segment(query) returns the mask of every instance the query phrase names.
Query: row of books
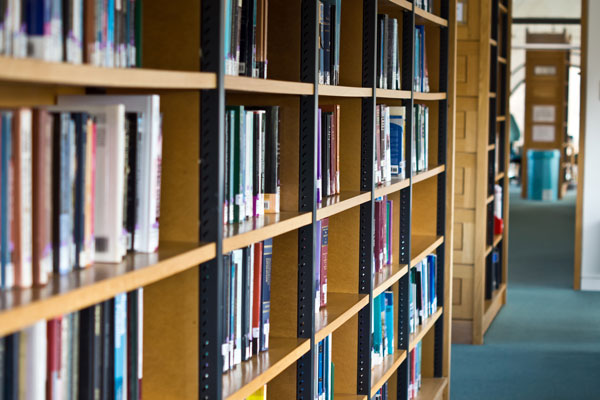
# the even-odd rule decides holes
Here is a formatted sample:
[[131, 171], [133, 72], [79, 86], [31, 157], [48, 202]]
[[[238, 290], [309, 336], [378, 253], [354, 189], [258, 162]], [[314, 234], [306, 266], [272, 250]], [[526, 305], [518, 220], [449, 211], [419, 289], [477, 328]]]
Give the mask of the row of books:
[[417, 25], [415, 28], [415, 38], [414, 61], [414, 75], [413, 90], [419, 92], [429, 92], [430, 90], [428, 73], [428, 69], [426, 49], [426, 35], [425, 26], [421, 25]]
[[222, 293], [225, 312], [223, 320], [223, 327], [224, 337], [222, 347], [224, 371], [232, 369], [237, 365], [268, 349], [269, 345], [271, 278], [273, 243], [272, 239], [268, 239], [244, 248], [236, 250], [224, 256], [223, 266], [224, 270], [223, 282], [224, 286]]
[[226, 9], [225, 26], [225, 70], [227, 75], [235, 75], [267, 79], [267, 38], [268, 16], [268, 0], [225, 0]]
[[1, 287], [5, 289], [46, 284], [51, 273], [64, 274], [78, 268], [84, 268], [94, 262], [120, 262], [128, 251], [154, 252], [158, 246], [162, 138], [158, 96], [91, 96], [58, 96], [58, 106], [32, 109], [24, 108], [1, 111], [0, 204], [0, 257]]
[[318, 16], [319, 26], [319, 84], [339, 85], [340, 47], [341, 27], [340, 29], [341, 19], [341, 0], [319, 0]]
[[415, 0], [415, 5], [420, 8], [428, 12], [433, 13], [433, 6], [434, 0]]
[[29, 57], [49, 61], [59, 62], [63, 61], [76, 64], [86, 63], [106, 67], [141, 67], [141, 40], [142, 0], [2, 0], [0, 4], [0, 54], [21, 58]]
[[386, 382], [376, 393], [373, 399], [374, 400], [388, 400], [389, 398], [389, 394], [388, 383]]
[[329, 223], [329, 218], [325, 218], [316, 222], [317, 242], [317, 256], [316, 258], [317, 264], [315, 268], [315, 286], [316, 290], [315, 299], [315, 312], [318, 313], [320, 309], [326, 306], [327, 302], [327, 281], [328, 259], [328, 245]]
[[406, 115], [406, 109], [404, 106], [396, 107], [391, 107], [384, 105], [376, 105], [375, 155], [375, 161], [374, 165], [375, 183], [378, 185], [391, 181], [392, 177], [401, 179], [405, 178], [406, 170], [405, 137]]
[[84, 309], [46, 321], [41, 321], [23, 330], [0, 339], [0, 398], [7, 400], [25, 399], [46, 400], [81, 399], [141, 399], [143, 351], [143, 289], [138, 289]]
[[280, 185], [279, 176], [279, 124], [280, 112], [278, 106], [258, 107], [228, 106], [226, 110], [225, 133], [225, 185], [224, 224], [238, 223], [250, 217], [279, 212]]
[[374, 266], [375, 273], [380, 272], [384, 266], [392, 264], [393, 258], [393, 223], [394, 217], [392, 200], [387, 200], [387, 196], [384, 196], [375, 200], [375, 208], [374, 212], [375, 220]]
[[412, 154], [411, 158], [412, 164], [412, 174], [427, 171], [429, 167], [428, 159], [429, 149], [429, 107], [421, 104], [414, 104], [414, 110], [412, 141]]
[[317, 172], [317, 201], [321, 203], [324, 197], [332, 196], [340, 193], [340, 169], [339, 165], [340, 155], [340, 105], [323, 105], [319, 108], [318, 115]]
[[385, 356], [394, 354], [394, 297], [392, 291], [387, 291], [374, 298], [373, 305], [373, 337], [372, 360], [372, 366], [381, 364]]
[[422, 366], [422, 342], [418, 342], [414, 349], [410, 351], [407, 361], [409, 362], [409, 381], [408, 400], [417, 398], [420, 389], [422, 385], [422, 376], [421, 372]]
[[435, 313], [437, 309], [437, 255], [430, 254], [410, 270], [409, 313], [409, 333], [415, 333], [417, 326], [424, 325], [429, 317]]
[[334, 394], [335, 368], [332, 358], [332, 334], [330, 334], [319, 342], [317, 346], [318, 351], [317, 356], [314, 361], [315, 381], [315, 396], [314, 400], [334, 400]]
[[386, 14], [378, 14], [377, 39], [377, 47], [378, 51], [377, 60], [377, 87], [385, 89], [399, 90], [401, 81], [400, 68], [401, 64], [400, 59], [400, 55], [398, 20], [395, 18], [390, 17]]

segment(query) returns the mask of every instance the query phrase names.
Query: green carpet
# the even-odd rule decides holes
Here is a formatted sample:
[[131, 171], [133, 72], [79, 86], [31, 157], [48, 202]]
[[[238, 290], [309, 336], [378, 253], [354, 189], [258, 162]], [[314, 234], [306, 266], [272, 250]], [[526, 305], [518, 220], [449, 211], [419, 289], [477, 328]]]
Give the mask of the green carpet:
[[521, 200], [513, 188], [510, 201], [509, 264], [507, 302], [486, 334], [483, 346], [452, 345], [451, 380], [451, 396], [452, 400], [471, 399], [484, 400], [505, 399], [549, 399], [600, 399], [600, 293], [572, 291], [575, 206], [575, 193], [569, 193], [563, 201], [552, 203], [533, 202]]

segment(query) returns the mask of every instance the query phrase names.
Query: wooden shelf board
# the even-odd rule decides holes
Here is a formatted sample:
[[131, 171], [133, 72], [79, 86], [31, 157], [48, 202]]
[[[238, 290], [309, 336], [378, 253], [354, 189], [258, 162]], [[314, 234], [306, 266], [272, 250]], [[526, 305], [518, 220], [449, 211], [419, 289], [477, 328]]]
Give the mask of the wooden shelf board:
[[498, 59], [499, 62], [503, 64], [506, 64], [507, 63], [507, 59], [503, 57], [499, 56]]
[[445, 171], [445, 165], [441, 165], [428, 170], [429, 171], [420, 172], [413, 176], [412, 180], [413, 184], [415, 184], [426, 180], [434, 176], [436, 176], [440, 174]]
[[487, 246], [486, 247], [485, 255], [486, 257], [492, 252], [493, 248], [491, 245], [489, 245]]
[[76, 311], [111, 298], [120, 293], [127, 292], [153, 283], [194, 267], [216, 257], [216, 247], [214, 243], [205, 245], [162, 242], [157, 253], [133, 253], [126, 256], [123, 262], [118, 264], [98, 263], [84, 269], [75, 271], [63, 276], [55, 275], [47, 285], [39, 288], [17, 289], [0, 292], [0, 337], [19, 330], [36, 322]]
[[505, 175], [504, 172], [500, 172], [496, 175], [495, 180], [495, 182], [497, 182], [504, 178]]
[[370, 397], [373, 398], [379, 389], [385, 384], [406, 358], [406, 350], [396, 350], [394, 354], [384, 357], [382, 363], [373, 367], [371, 371], [371, 393]]
[[448, 22], [447, 20], [436, 15], [428, 12], [418, 7], [415, 7], [415, 16], [418, 24], [423, 22], [433, 24], [444, 27], [448, 27]]
[[381, 0], [380, 2], [380, 6], [385, 7], [391, 8], [392, 7], [399, 7], [403, 9], [403, 11], [412, 11], [413, 5], [409, 1], [405, 0]]
[[223, 388], [223, 398], [229, 400], [242, 400], [248, 397], [283, 371], [310, 350], [310, 339], [282, 338], [271, 337], [268, 351], [263, 352], [249, 360], [238, 365], [233, 369], [223, 374], [222, 382]]
[[385, 291], [395, 283], [401, 279], [408, 271], [408, 266], [405, 264], [393, 264], [384, 266], [380, 271], [375, 273], [374, 282], [373, 297], [376, 297]]
[[83, 64], [79, 65], [64, 63], [47, 62], [33, 59], [20, 59], [8, 57], [0, 57], [0, 81], [32, 83], [37, 84], [55, 84], [72, 86], [97, 87], [141, 88], [154, 89], [186, 89], [191, 90], [216, 88], [216, 74], [188, 71], [180, 71], [134, 68], [106, 68]]
[[497, 247], [500, 242], [503, 238], [503, 235], [501, 234], [497, 235], [494, 235], [493, 242], [493, 247]]
[[506, 121], [506, 116], [497, 116], [496, 119], [497, 122], [502, 122]]
[[225, 89], [229, 91], [260, 93], [298, 95], [310, 95], [314, 94], [314, 86], [308, 83], [254, 78], [239, 76], [235, 76], [225, 75]]
[[423, 378], [421, 387], [417, 395], [414, 400], [438, 400], [442, 398], [444, 390], [445, 390], [448, 384], [448, 378]]
[[260, 241], [280, 235], [299, 228], [308, 225], [312, 222], [312, 213], [286, 212], [282, 212], [277, 214], [267, 214], [238, 223], [225, 226], [224, 230], [223, 251], [224, 254]]
[[486, 204], [488, 205], [494, 201], [494, 195], [490, 195], [486, 200]]
[[370, 201], [371, 197], [371, 192], [347, 191], [336, 195], [325, 198], [321, 204], [320, 208], [317, 209], [317, 220], [320, 220], [342, 212]]
[[495, 149], [495, 144], [490, 144], [487, 146], [487, 150], [490, 151]]
[[320, 96], [347, 97], [355, 97], [359, 98], [372, 96], [372, 88], [352, 87], [347, 86], [325, 85], [319, 85], [318, 90]]
[[317, 343], [336, 330], [357, 313], [369, 303], [369, 296], [366, 294], [340, 293], [330, 292], [327, 295], [327, 305], [321, 309], [316, 316], [315, 329], [315, 343]]
[[387, 182], [380, 186], [375, 188], [374, 193], [374, 198], [380, 197], [391, 194], [406, 188], [410, 186], [410, 180], [406, 179], [392, 178], [391, 182]]
[[490, 45], [495, 46], [497, 46], [497, 41], [494, 39], [490, 38]]
[[437, 311], [427, 319], [424, 325], [420, 325], [416, 327], [416, 331], [410, 334], [409, 341], [409, 351], [412, 351], [416, 346], [425, 336], [432, 328], [443, 313], [443, 307], [438, 307]]
[[333, 396], [335, 400], [368, 400], [368, 398], [366, 395], [348, 394], [338, 393], [334, 393], [334, 396]]
[[421, 92], [414, 92], [414, 100], [427, 101], [433, 101], [444, 100], [447, 98], [447, 94], [444, 92], [433, 92], [429, 93]]
[[413, 267], [434, 251], [444, 242], [444, 237], [442, 236], [416, 235], [412, 235], [411, 240], [411, 257], [412, 257], [410, 266]]
[[489, 92], [489, 98], [496, 98], [496, 93], [492, 92]]
[[377, 88], [379, 89], [376, 89], [376, 96], [379, 100], [379, 98], [392, 99], [410, 99], [411, 97], [411, 91], [401, 90], [381, 89]]
[[485, 300], [483, 320], [483, 333], [487, 332], [491, 324], [501, 308], [503, 304], [503, 300], [506, 289], [506, 284], [502, 283], [498, 289], [494, 291], [490, 300]]

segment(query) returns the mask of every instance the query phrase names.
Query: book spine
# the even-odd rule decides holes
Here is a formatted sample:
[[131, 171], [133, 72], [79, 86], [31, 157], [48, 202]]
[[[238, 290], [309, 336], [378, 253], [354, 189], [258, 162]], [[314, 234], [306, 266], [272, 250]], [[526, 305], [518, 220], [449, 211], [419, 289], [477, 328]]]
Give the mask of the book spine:
[[330, 182], [330, 194], [333, 195], [338, 193], [337, 188], [337, 158], [338, 134], [337, 107], [334, 107], [334, 112], [330, 116], [330, 138], [330, 154], [329, 161], [330, 159], [329, 168], [330, 174], [329, 178]]
[[262, 299], [261, 294], [262, 272], [263, 250], [263, 242], [258, 242], [254, 246], [253, 284], [252, 321], [253, 321], [252, 328], [252, 354], [255, 355], [260, 351], [260, 346], [261, 338], [260, 340], [261, 312], [262, 308], [261, 299]]
[[1, 157], [0, 175], [1, 181], [0, 205], [1, 241], [1, 247], [0, 251], [2, 268], [2, 288], [7, 289], [14, 287], [14, 266], [12, 258], [12, 236], [11, 232], [12, 228], [11, 224], [12, 216], [12, 201], [11, 197], [13, 180], [12, 175], [12, 119], [13, 117], [11, 112], [2, 112], [2, 136], [0, 145]]
[[321, 165], [322, 159], [321, 161], [322, 155], [321, 157], [322, 151], [322, 138], [323, 132], [322, 115], [322, 111], [319, 107], [318, 114], [318, 118], [317, 122], [318, 126], [317, 135], [317, 181], [316, 185], [317, 195], [317, 203], [321, 203], [322, 196], [322, 169]]
[[266, 214], [279, 212], [279, 198], [280, 194], [279, 173], [279, 158], [280, 154], [279, 143], [279, 107], [268, 107], [266, 111], [266, 117], [267, 121], [265, 145], [265, 193], [264, 210]]
[[150, 97], [150, 119], [149, 134], [143, 135], [147, 138], [146, 149], [148, 149], [146, 154], [147, 158], [143, 157], [141, 161], [149, 162], [148, 173], [144, 178], [147, 182], [148, 191], [149, 195], [142, 197], [149, 201], [142, 222], [148, 224], [144, 230], [146, 237], [143, 243], [143, 247], [135, 250], [138, 251], [152, 253], [158, 249], [159, 235], [160, 202], [161, 184], [162, 158], [162, 145], [163, 141], [162, 128], [162, 120], [160, 112], [160, 98], [157, 94]]
[[231, 254], [227, 254], [223, 256], [223, 279], [222, 296], [224, 307], [224, 315], [222, 328], [223, 332], [222, 336], [223, 338], [222, 346], [223, 368], [224, 372], [230, 369], [229, 360], [229, 317], [231, 312], [230, 309], [230, 296], [231, 264]]
[[59, 393], [61, 361], [61, 335], [62, 329], [61, 325], [62, 319], [60, 316], [47, 322], [47, 368], [46, 391], [46, 399], [51, 400], [57, 400], [61, 398]]
[[322, 307], [326, 306], [327, 302], [327, 286], [328, 252], [328, 245], [329, 223], [329, 218], [324, 218], [321, 222], [321, 240], [320, 269], [320, 306]]
[[81, 113], [74, 113], [73, 118], [75, 125], [75, 167], [74, 214], [74, 239], [76, 252], [75, 261], [75, 267], [80, 268], [87, 266], [89, 262], [85, 249], [85, 201], [86, 193], [85, 180], [87, 172], [86, 167], [87, 132], [86, 131], [87, 117]]
[[329, 169], [330, 145], [331, 136], [330, 125], [329, 113], [322, 110], [321, 121], [322, 126], [321, 137], [321, 150], [320, 154], [321, 178], [322, 181], [321, 186], [322, 190], [321, 194], [322, 198], [324, 198], [330, 195]]
[[254, 112], [246, 112], [246, 121], [245, 128], [246, 126], [245, 137], [246, 142], [245, 151], [245, 166], [244, 170], [245, 174], [245, 187], [244, 191], [245, 195], [245, 214], [246, 218], [253, 218], [253, 212], [254, 196], [253, 183], [254, 173], [253, 169], [254, 163], [253, 157], [254, 139], [255, 132], [254, 131]]
[[27, 341], [26, 345], [25, 376], [20, 377], [25, 380], [26, 400], [45, 399], [46, 389], [45, 385], [47, 373], [47, 333], [46, 331], [47, 325], [46, 321], [40, 321], [25, 329]]
[[250, 349], [250, 339], [248, 335], [250, 319], [251, 300], [250, 293], [250, 272], [252, 267], [251, 262], [251, 247], [243, 247], [242, 274], [242, 289], [241, 310], [242, 308], [241, 317], [241, 360], [244, 361], [248, 360], [251, 356]]
[[114, 300], [114, 376], [114, 400], [127, 400], [127, 310], [127, 295], [123, 293], [117, 295]]
[[377, 184], [381, 183], [381, 151], [380, 146], [381, 142], [380, 138], [381, 134], [380, 118], [381, 106], [377, 104], [376, 109], [376, 119], [375, 142], [375, 155], [376, 159], [375, 166], [375, 181]]
[[233, 319], [234, 328], [233, 333], [234, 339], [233, 366], [242, 362], [242, 315], [243, 283], [242, 279], [243, 273], [243, 251], [241, 249], [233, 251], [233, 262], [235, 265], [235, 283], [233, 287], [234, 295], [234, 302], [233, 306], [234, 320]]
[[270, 315], [271, 287], [271, 276], [273, 243], [273, 239], [268, 239], [263, 242], [262, 282], [261, 294], [262, 298], [262, 308], [261, 312], [262, 316], [262, 320], [260, 330], [261, 337], [260, 344], [260, 350], [265, 352], [269, 347]]

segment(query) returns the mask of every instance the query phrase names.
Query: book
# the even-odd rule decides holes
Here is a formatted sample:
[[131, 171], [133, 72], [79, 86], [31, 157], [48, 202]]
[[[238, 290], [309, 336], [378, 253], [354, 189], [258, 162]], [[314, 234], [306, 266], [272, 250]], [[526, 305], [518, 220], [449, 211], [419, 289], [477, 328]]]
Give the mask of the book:
[[328, 247], [329, 225], [329, 218], [325, 218], [320, 221], [321, 229], [320, 233], [321, 237], [320, 245], [320, 277], [319, 281], [320, 289], [320, 307], [325, 307], [327, 303], [327, 285], [328, 253]]
[[261, 340], [260, 333], [260, 328], [262, 320], [262, 301], [261, 303], [262, 295], [262, 273], [263, 251], [263, 243], [259, 242], [254, 245], [253, 286], [252, 320], [252, 355], [257, 355], [260, 350], [260, 344]]
[[128, 367], [127, 357], [127, 293], [121, 293], [115, 297], [114, 302], [115, 311], [114, 312], [114, 400], [123, 400], [127, 399], [127, 365]]
[[271, 275], [273, 244], [273, 239], [268, 239], [263, 242], [262, 280], [261, 295], [262, 311], [261, 309], [262, 320], [260, 326], [260, 350], [265, 352], [269, 347], [270, 314], [271, 288]]
[[390, 164], [391, 175], [398, 178], [403, 179], [406, 177], [406, 154], [405, 139], [406, 108], [402, 106], [403, 107], [389, 107], [390, 121]]
[[14, 266], [12, 258], [12, 237], [11, 233], [12, 203], [10, 193], [12, 193], [12, 146], [11, 142], [12, 136], [12, 113], [7, 111], [1, 113], [1, 125], [0, 156], [0, 239], [0, 258], [2, 270], [2, 289], [8, 289], [14, 287]]

